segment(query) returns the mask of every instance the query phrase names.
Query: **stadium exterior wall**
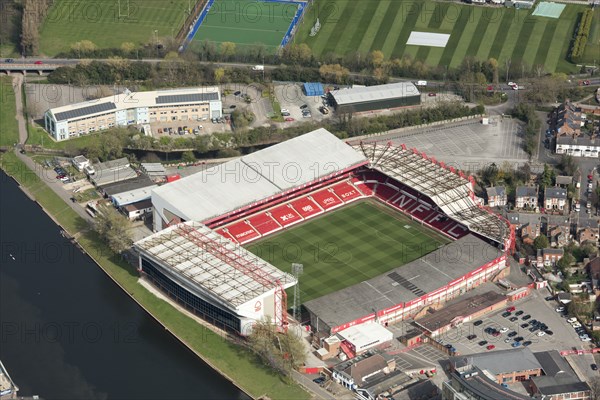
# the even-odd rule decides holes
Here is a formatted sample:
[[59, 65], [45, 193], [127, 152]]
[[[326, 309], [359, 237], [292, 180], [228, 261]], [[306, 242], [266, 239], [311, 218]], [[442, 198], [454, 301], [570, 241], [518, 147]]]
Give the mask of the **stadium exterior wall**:
[[495, 275], [506, 267], [507, 255], [503, 255], [450, 282], [443, 287], [407, 302], [398, 304], [392, 307], [369, 314], [355, 320], [337, 326], [329, 327], [315, 314], [309, 310], [311, 323], [314, 330], [333, 334], [350, 327], [371, 321], [375, 321], [383, 325], [392, 324], [407, 319], [413, 318], [427, 306], [432, 304], [445, 302], [457, 297], [474, 288], [482, 284], [491, 280]]
[[231, 309], [208, 293], [192, 287], [177, 275], [162, 267], [159, 263], [141, 252], [139, 256], [139, 273], [148, 279], [163, 292], [190, 311], [219, 328], [244, 336], [249, 334], [255, 321], [267, 317], [274, 321], [275, 310], [273, 306], [274, 300], [273, 292], [268, 292], [235, 309]]
[[418, 105], [421, 103], [421, 96], [419, 95], [400, 97], [393, 99], [379, 100], [363, 102], [359, 102], [348, 104], [339, 105], [335, 102], [335, 98], [330, 92], [328, 96], [329, 101], [333, 104], [335, 110], [339, 113], [354, 113], [378, 110]]

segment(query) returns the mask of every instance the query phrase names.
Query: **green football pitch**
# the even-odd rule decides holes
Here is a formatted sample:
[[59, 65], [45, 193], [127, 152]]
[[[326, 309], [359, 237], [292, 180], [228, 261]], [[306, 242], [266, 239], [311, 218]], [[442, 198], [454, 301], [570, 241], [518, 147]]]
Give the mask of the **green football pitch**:
[[388, 207], [371, 200], [366, 200], [342, 208], [247, 246], [248, 250], [286, 272], [291, 272], [291, 263], [303, 263], [304, 271], [300, 279], [301, 300], [304, 302], [341, 289], [382, 274], [392, 269], [424, 256], [450, 240], [415, 222]]
[[[429, 66], [458, 67], [467, 55], [483, 61], [495, 57], [503, 66], [510, 59], [512, 63], [521, 60], [527, 65], [533, 67], [543, 65], [546, 72], [572, 71], [575, 66], [566, 61], [567, 53], [579, 14], [586, 8], [582, 5], [567, 5], [559, 19], [530, 16], [532, 10], [516, 10], [512, 8], [471, 6], [451, 2], [399, 0], [317, 0], [307, 11], [295, 39], [295, 43], [307, 43], [315, 55], [335, 54], [341, 56], [357, 52], [364, 54], [380, 49], [386, 58], [399, 58], [406, 55], [424, 62]], [[445, 48], [423, 46], [405, 45], [412, 31], [418, 31], [451, 34]], [[309, 33], [318, 16], [321, 27], [316, 36], [310, 38]], [[600, 22], [596, 19], [592, 28], [592, 37], [598, 31]]]
[[287, 31], [298, 8], [298, 5], [273, 2], [264, 2], [253, 0], [216, 0], [211, 7], [205, 18], [194, 37], [194, 42], [206, 41], [215, 43], [232, 42], [239, 46], [260, 44], [272, 50], [278, 48]]
[[155, 29], [157, 37], [168, 37], [175, 36], [183, 25], [189, 6], [194, 6], [195, 0], [80, 0], [76, 1], [68, 0], [55, 0], [49, 11], [40, 32], [40, 53], [49, 56], [53, 56], [64, 51], [68, 51], [73, 43], [83, 40], [90, 40], [99, 48], [119, 48], [123, 42], [131, 42], [137, 45], [151, 43], [155, 38]]

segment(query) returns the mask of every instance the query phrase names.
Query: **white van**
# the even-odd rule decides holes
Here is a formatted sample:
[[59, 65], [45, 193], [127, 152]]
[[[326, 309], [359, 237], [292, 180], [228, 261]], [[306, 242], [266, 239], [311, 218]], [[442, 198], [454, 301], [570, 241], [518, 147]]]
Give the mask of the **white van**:
[[416, 86], [427, 86], [427, 81], [421, 80], [416, 82]]

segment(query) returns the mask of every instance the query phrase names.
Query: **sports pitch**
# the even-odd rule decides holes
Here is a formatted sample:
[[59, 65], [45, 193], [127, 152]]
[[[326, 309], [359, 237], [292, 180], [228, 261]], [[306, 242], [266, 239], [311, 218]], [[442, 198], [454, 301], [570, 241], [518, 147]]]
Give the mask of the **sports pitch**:
[[193, 38], [193, 42], [206, 41], [217, 43], [232, 42], [239, 46], [261, 44], [274, 51], [281, 43], [298, 9], [297, 4], [274, 1], [236, 0], [216, 0], [212, 5], [201, 25]]
[[[544, 69], [548, 72], [573, 70], [574, 66], [567, 62], [566, 58], [578, 15], [586, 8], [581, 5], [567, 5], [559, 19], [529, 16], [533, 10], [516, 10], [511, 8], [470, 6], [448, 2], [400, 0], [317, 0], [306, 12], [294, 43], [307, 43], [316, 55], [336, 54], [340, 56], [358, 51], [365, 54], [375, 50], [382, 50], [386, 58], [398, 58], [408, 55], [431, 66], [458, 67], [468, 55], [480, 60], [495, 58], [502, 64], [510, 58], [515, 65], [519, 59], [530, 66], [544, 65]], [[446, 48], [406, 45], [412, 31], [443, 33], [451, 35]], [[313, 38], [308, 35], [318, 15], [322, 28]], [[592, 32], [600, 29], [596, 20]]]
[[[73, 43], [83, 40], [90, 40], [100, 48], [119, 48], [123, 42], [131, 42], [137, 45], [151, 43], [155, 38], [155, 29], [159, 38], [177, 35], [179, 30], [183, 25], [190, 4], [189, 0], [80, 0], [76, 1], [68, 0], [55, 0], [40, 31], [40, 53], [52, 56], [64, 51], [68, 51]], [[129, 2], [129, 12], [126, 6]], [[193, 0], [190, 5], [195, 5]]]
[[302, 263], [305, 271], [300, 278], [301, 301], [305, 302], [382, 274], [392, 269], [424, 256], [450, 240], [413, 221], [396, 211], [377, 203], [373, 200], [366, 200], [345, 207], [247, 246], [250, 251], [284, 271], [291, 272], [291, 263]]

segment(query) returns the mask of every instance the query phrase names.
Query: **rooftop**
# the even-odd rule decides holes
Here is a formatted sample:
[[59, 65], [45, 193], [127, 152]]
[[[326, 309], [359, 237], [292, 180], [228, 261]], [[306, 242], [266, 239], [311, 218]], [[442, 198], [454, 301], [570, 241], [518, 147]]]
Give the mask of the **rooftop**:
[[567, 199], [567, 191], [565, 188], [555, 187], [549, 187], [545, 189], [545, 197], [548, 198]]
[[196, 222], [186, 222], [165, 229], [135, 243], [134, 247], [141, 253], [164, 266], [172, 275], [193, 291], [201, 293], [209, 293], [230, 309], [235, 310], [246, 303], [252, 302], [258, 297], [273, 291], [278, 287], [276, 281], [286, 288], [296, 285], [296, 280], [292, 275], [285, 273], [241, 247], [234, 244], [204, 225]]
[[152, 190], [158, 186], [154, 185], [152, 186], [144, 187], [112, 195], [111, 198], [113, 203], [118, 207], [146, 200], [150, 200]]
[[400, 82], [391, 84], [379, 85], [364, 87], [357, 87], [349, 89], [342, 89], [330, 92], [338, 105], [342, 105], [375, 101], [387, 100], [392, 99], [411, 96], [420, 95], [420, 92], [414, 84], [410, 82]]
[[166, 175], [166, 171], [164, 166], [160, 163], [141, 163], [141, 167], [144, 172], [145, 173], [149, 176], [164, 176]]
[[573, 183], [573, 177], [571, 176], [556, 176], [556, 184], [559, 185], [568, 185]]
[[123, 207], [128, 212], [133, 212], [135, 211], [147, 209], [152, 207], [152, 204], [150, 200], [143, 200], [145, 201], [141, 201], [134, 203], [129, 204]]
[[457, 380], [472, 393], [476, 394], [480, 399], [493, 400], [526, 400], [531, 398], [529, 397], [515, 392], [503, 387], [496, 382], [490, 379], [478, 368], [473, 368], [469, 371], [464, 373], [460, 373], [456, 371], [452, 373], [452, 378]]
[[494, 187], [490, 187], [486, 188], [488, 199], [494, 196], [503, 196], [506, 194], [505, 189], [503, 186], [496, 186]]
[[276, 195], [348, 169], [366, 163], [366, 158], [354, 150], [325, 129], [321, 128], [311, 132], [248, 155], [208, 169], [155, 189], [153, 193], [153, 203], [161, 202], [169, 205], [169, 209], [186, 220], [207, 221]]
[[516, 189], [516, 197], [536, 197], [538, 192], [538, 188], [537, 187], [519, 186]]
[[528, 347], [520, 347], [520, 348], [501, 350], [496, 350], [492, 352], [486, 352], [463, 355], [449, 358], [450, 363], [456, 368], [461, 368], [469, 365], [473, 365], [483, 371], [488, 371], [493, 375], [498, 375], [504, 373], [508, 373], [516, 371], [523, 371], [541, 369], [541, 364]]
[[85, 102], [58, 107], [49, 110], [55, 117], [57, 121], [85, 118], [95, 115], [106, 113], [108, 111], [117, 111], [137, 107], [149, 107], [174, 103], [185, 103], [194, 104], [213, 100], [216, 101], [220, 100], [220, 92], [218, 87], [197, 87], [195, 88], [187, 88], [158, 91], [138, 92], [127, 92]]
[[421, 318], [414, 322], [430, 332], [433, 332], [441, 328], [449, 325], [454, 321], [468, 316], [481, 311], [503, 301], [506, 301], [506, 296], [500, 294], [492, 291], [480, 294], [465, 299], [461, 299]]
[[303, 305], [315, 314], [331, 328], [338, 326], [364, 316], [372, 314], [376, 310], [383, 310], [412, 300], [438, 289], [470, 272], [503, 255], [502, 251], [472, 234], [468, 234], [462, 238], [436, 249], [423, 249], [423, 257], [408, 263], [379, 276], [307, 302]]
[[156, 183], [146, 176], [142, 175], [135, 177], [127, 180], [106, 185], [102, 187], [102, 191], [108, 196], [109, 196], [142, 188], [152, 187]]

